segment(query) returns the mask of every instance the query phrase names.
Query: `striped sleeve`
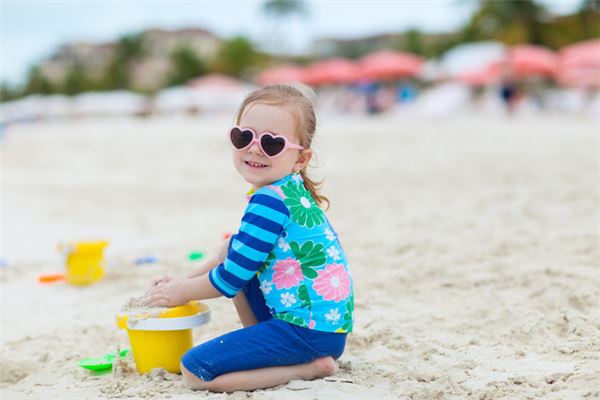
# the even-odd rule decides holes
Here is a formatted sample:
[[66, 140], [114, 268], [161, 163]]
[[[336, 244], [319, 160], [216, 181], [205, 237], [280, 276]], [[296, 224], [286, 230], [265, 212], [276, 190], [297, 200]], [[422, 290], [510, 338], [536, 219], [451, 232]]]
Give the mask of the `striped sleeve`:
[[289, 212], [282, 200], [276, 193], [269, 189], [264, 188], [256, 192], [251, 198], [242, 220], [238, 233], [232, 236], [226, 260], [209, 272], [210, 283], [223, 295], [230, 298], [235, 296], [247, 283], [264, 263], [274, 246], [286, 223], [289, 219]]

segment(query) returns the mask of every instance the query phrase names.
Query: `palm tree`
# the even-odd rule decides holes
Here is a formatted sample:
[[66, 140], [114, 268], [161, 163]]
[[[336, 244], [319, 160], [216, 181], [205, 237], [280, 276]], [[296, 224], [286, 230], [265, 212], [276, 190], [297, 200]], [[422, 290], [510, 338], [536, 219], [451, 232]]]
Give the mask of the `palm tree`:
[[487, 39], [497, 39], [509, 44], [524, 43], [542, 44], [544, 40], [541, 27], [546, 11], [544, 7], [532, 0], [505, 0], [501, 1], [491, 0], [483, 0], [464, 30], [464, 39], [468, 41]]
[[583, 0], [580, 5], [577, 13], [580, 21], [582, 31], [584, 38], [592, 38], [600, 36], [600, 25], [598, 25], [598, 17], [600, 14], [600, 0]]
[[267, 0], [263, 3], [262, 10], [263, 14], [270, 20], [273, 21], [272, 29], [266, 33], [266, 46], [268, 50], [280, 53], [288, 53], [291, 47], [290, 41], [285, 40], [286, 36], [291, 33], [285, 31], [293, 17], [298, 17], [305, 18], [310, 15], [308, 9], [304, 0]]
[[191, 79], [206, 73], [207, 69], [205, 64], [191, 47], [182, 46], [174, 50], [170, 57], [171, 63], [173, 67], [173, 71], [167, 80], [167, 85], [169, 86], [181, 84]]
[[100, 87], [105, 90], [120, 89], [129, 89], [131, 85], [131, 73], [130, 69], [135, 62], [141, 59], [145, 56], [145, 51], [143, 45], [143, 37], [139, 34], [131, 34], [120, 37], [116, 45], [114, 54], [111, 60], [108, 64], [100, 80]]
[[303, 0], [266, 0], [263, 6], [263, 12], [267, 15], [273, 15], [276, 17], [285, 17], [293, 15], [306, 15], [308, 12], [306, 5]]

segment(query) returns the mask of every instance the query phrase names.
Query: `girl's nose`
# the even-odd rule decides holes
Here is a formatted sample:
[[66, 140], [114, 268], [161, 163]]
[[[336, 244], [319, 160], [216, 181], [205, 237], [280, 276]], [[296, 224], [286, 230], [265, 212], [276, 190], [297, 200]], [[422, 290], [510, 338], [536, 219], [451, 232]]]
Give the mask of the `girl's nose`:
[[258, 142], [254, 141], [248, 149], [248, 153], [249, 152], [254, 154], [263, 155], [262, 151], [258, 143]]

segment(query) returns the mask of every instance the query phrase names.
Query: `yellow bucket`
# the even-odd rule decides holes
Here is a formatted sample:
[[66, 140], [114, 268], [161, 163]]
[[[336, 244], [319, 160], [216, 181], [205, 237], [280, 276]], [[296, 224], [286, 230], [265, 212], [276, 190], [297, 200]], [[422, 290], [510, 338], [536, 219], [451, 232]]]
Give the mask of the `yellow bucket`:
[[180, 361], [185, 352], [193, 347], [192, 334], [192, 328], [205, 324], [210, 320], [210, 311], [208, 306], [195, 300], [182, 306], [174, 307], [162, 312], [157, 316], [149, 316], [145, 314], [131, 315], [127, 313], [117, 315], [117, 324], [119, 328], [127, 330], [137, 370], [141, 373], [146, 373], [155, 368], [163, 368], [172, 373], [180, 373]]
[[61, 244], [58, 247], [59, 251], [65, 254], [65, 260], [67, 272], [67, 282], [74, 285], [85, 285], [90, 284], [99, 280], [104, 276], [103, 255], [104, 248], [108, 245], [107, 241], [90, 241], [88, 242], [76, 242]]

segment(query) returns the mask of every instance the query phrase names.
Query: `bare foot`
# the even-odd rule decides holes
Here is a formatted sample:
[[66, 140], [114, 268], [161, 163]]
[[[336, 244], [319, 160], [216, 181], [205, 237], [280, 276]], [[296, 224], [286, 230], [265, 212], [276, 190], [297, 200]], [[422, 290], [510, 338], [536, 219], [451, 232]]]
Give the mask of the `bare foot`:
[[337, 372], [339, 368], [337, 364], [333, 358], [329, 356], [325, 357], [319, 358], [311, 362], [311, 364], [314, 368], [316, 375], [312, 378], [321, 378], [333, 375]]

